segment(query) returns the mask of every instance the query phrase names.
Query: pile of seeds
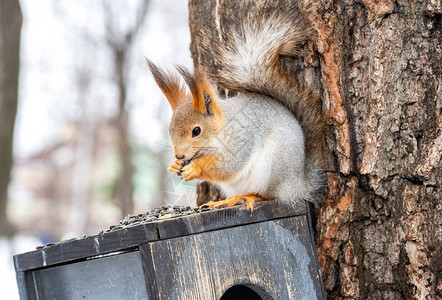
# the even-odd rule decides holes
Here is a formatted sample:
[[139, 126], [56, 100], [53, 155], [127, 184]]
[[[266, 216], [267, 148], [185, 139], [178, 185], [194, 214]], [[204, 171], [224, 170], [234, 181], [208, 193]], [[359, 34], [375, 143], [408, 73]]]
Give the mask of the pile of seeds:
[[[162, 205], [161, 207], [152, 209], [146, 212], [135, 215], [130, 214], [127, 216], [116, 225], [111, 225], [109, 229], [100, 231], [99, 234], [118, 230], [136, 225], [143, 223], [159, 220], [189, 215], [203, 212], [212, 210], [215, 208], [210, 208], [206, 205], [201, 205], [203, 206], [193, 208], [189, 206], [167, 205]], [[84, 235], [82, 237], [65, 240], [58, 243], [51, 243], [44, 246], [38, 246], [37, 249], [41, 249], [47, 247], [68, 242], [75, 240], [86, 238], [88, 236]]]
[[120, 221], [118, 225], [113, 225], [107, 230], [99, 232], [100, 234], [125, 228], [136, 224], [154, 221], [182, 216], [213, 210], [213, 208], [209, 208], [206, 204], [202, 206], [193, 208], [189, 206], [167, 205], [162, 205], [161, 207], [150, 210], [144, 213], [141, 213], [137, 215], [132, 215], [130, 214]]

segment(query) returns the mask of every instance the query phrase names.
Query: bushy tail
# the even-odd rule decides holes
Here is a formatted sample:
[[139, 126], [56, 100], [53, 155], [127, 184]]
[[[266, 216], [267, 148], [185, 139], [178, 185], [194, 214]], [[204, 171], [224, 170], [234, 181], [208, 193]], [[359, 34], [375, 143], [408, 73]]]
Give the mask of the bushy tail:
[[313, 33], [306, 17], [294, 1], [287, 1], [291, 4], [281, 5], [273, 4], [266, 1], [245, 1], [244, 5], [249, 7], [242, 7], [242, 13], [246, 12], [244, 16], [214, 15], [216, 25], [200, 32], [198, 36], [203, 57], [212, 57], [213, 61], [201, 59], [200, 64], [210, 80], [220, 86], [229, 90], [241, 92], [255, 92], [269, 96], [281, 102], [293, 113], [303, 128], [306, 142], [306, 175], [312, 189], [309, 194], [313, 197], [320, 191], [324, 181], [320, 164], [325, 134], [326, 124], [321, 105], [321, 99], [311, 91], [300, 89], [295, 76], [288, 74], [281, 61], [281, 57], [294, 57], [298, 55], [299, 48]]
[[322, 199], [323, 195], [324, 188], [326, 185], [326, 181], [324, 172], [322, 166], [322, 161], [318, 158], [314, 158], [308, 157], [305, 164], [305, 170], [307, 182], [308, 182], [307, 191], [308, 198], [306, 200], [313, 203], [317, 207]]

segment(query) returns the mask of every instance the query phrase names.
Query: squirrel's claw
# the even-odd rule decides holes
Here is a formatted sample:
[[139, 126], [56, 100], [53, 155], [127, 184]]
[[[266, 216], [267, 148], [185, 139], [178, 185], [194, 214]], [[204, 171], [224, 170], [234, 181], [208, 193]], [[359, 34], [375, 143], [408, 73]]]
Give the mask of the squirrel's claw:
[[213, 207], [218, 208], [225, 207], [229, 207], [233, 206], [243, 198], [240, 196], [232, 196], [234, 197], [230, 197], [224, 200], [213, 202], [215, 201], [212, 201], [208, 203], [204, 204], [209, 206], [209, 208]]
[[214, 202], [214, 201], [204, 204], [210, 207], [209, 208], [213, 207], [217, 208], [234, 206], [238, 201], [244, 200], [246, 205], [246, 208], [249, 212], [251, 214], [253, 213], [254, 207], [255, 202], [257, 201], [266, 200], [262, 197], [254, 194], [245, 194], [247, 195], [240, 196], [236, 196], [230, 197], [224, 200]]
[[181, 170], [181, 174], [182, 178], [184, 181], [188, 181], [199, 178], [202, 172], [201, 167], [194, 162], [193, 162], [188, 165], [182, 168]]
[[252, 214], [254, 209], [254, 206], [256, 199], [252, 198], [248, 198], [245, 200], [246, 206], [246, 208], [249, 213]]
[[175, 160], [167, 170], [179, 176], [181, 175], [181, 171], [183, 164], [184, 166], [184, 161], [180, 160]]

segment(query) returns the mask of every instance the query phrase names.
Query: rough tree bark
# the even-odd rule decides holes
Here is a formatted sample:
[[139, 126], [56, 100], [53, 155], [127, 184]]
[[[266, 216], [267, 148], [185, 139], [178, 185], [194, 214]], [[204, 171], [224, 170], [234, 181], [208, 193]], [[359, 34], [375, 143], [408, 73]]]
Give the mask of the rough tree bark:
[[8, 187], [13, 159], [12, 155], [13, 137], [14, 128], [18, 99], [18, 89], [19, 67], [20, 37], [22, 22], [22, 14], [18, 0], [6, 0], [0, 2], [0, 236], [12, 236], [13, 230], [7, 218], [6, 211], [8, 196]]
[[[301, 3], [318, 35], [302, 51], [299, 59], [287, 59], [287, 64], [303, 85], [317, 90], [322, 94], [330, 125], [327, 144], [328, 178], [328, 194], [315, 214], [316, 242], [326, 291], [330, 299], [434, 299], [442, 296], [442, 257], [440, 249], [442, 242], [442, 209], [440, 183], [441, 179], [442, 126], [440, 91], [441, 87], [441, 3], [434, 0], [399, 1], [381, 0], [377, 1], [363, 0], [357, 2], [344, 0], [326, 1], [305, 0]], [[222, 10], [241, 11], [241, 1], [229, 0], [189, 0], [189, 19], [192, 38], [191, 51], [195, 64], [210, 57], [199, 52], [197, 31], [204, 27], [215, 27], [211, 12]], [[199, 200], [219, 197], [212, 187], [199, 186]]]

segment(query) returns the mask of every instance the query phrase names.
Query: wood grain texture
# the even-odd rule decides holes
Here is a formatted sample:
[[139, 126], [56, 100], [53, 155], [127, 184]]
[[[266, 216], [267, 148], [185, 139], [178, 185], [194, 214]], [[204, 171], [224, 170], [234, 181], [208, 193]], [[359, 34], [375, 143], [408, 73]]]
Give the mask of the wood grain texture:
[[68, 242], [39, 250], [14, 256], [21, 299], [120, 299], [128, 297], [132, 299], [219, 299], [232, 286], [245, 285], [265, 299], [325, 299], [325, 295], [310, 222], [307, 216], [309, 208], [305, 205], [289, 207], [266, 202], [257, 203], [252, 215], [242, 206], [221, 209], [139, 225], [101, 235]]
[[136, 247], [139, 245], [160, 239], [166, 239], [236, 226], [285, 217], [305, 214], [307, 207], [303, 204], [293, 207], [289, 207], [272, 203], [260, 202], [255, 206], [255, 210], [252, 215], [242, 206], [221, 209], [185, 216], [146, 223], [115, 231], [68, 242], [64, 242], [56, 245], [38, 250], [25, 253], [14, 256], [14, 262], [16, 271], [25, 271], [84, 259], [88, 257], [126, 249]]
[[140, 261], [140, 253], [136, 251], [103, 258], [38, 270], [33, 272], [35, 284], [35, 288], [38, 299], [142, 299], [146, 299], [147, 295], [142, 267]]
[[221, 209], [217, 209], [213, 211], [197, 214], [162, 222], [157, 223], [160, 239], [167, 239], [197, 233], [215, 230], [259, 222], [291, 216], [302, 215], [306, 213], [307, 209], [306, 204], [300, 204], [296, 206], [290, 207], [276, 203], [270, 202], [257, 202], [253, 213], [251, 214], [241, 206]]
[[33, 275], [31, 271], [27, 271], [29, 272], [18, 272], [16, 273], [16, 277], [18, 288], [19, 296], [21, 300], [37, 300]]
[[150, 275], [148, 289], [149, 298], [156, 299], [199, 299], [210, 300], [220, 299], [224, 292], [233, 285], [240, 284], [246, 284], [259, 287], [264, 290], [271, 299], [325, 299], [321, 285], [322, 281], [315, 256], [314, 246], [309, 231], [307, 219], [305, 215], [229, 228], [219, 231], [211, 231], [179, 238], [153, 242], [143, 246], [145, 250], [147, 259], [144, 263]]
[[14, 262], [16, 271], [25, 271], [54, 265], [84, 259], [88, 257], [126, 249], [137, 246], [141, 243], [152, 241], [157, 239], [156, 228], [154, 224], [145, 224], [108, 233], [63, 243], [38, 250], [21, 254], [14, 256]]

